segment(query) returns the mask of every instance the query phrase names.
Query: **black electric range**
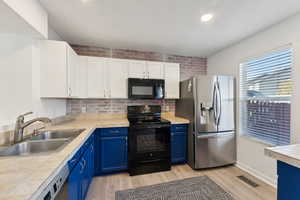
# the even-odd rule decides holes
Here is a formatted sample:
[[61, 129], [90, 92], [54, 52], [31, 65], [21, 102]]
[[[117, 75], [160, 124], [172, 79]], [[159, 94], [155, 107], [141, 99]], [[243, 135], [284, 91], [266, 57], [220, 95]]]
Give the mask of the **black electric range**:
[[161, 106], [157, 105], [145, 105], [141, 106], [128, 106], [128, 111], [127, 116], [130, 123], [128, 139], [129, 147], [128, 151], [129, 153], [129, 175], [137, 175], [155, 172], [162, 171], [170, 170], [171, 166], [170, 133], [171, 123], [166, 120], [161, 118]]

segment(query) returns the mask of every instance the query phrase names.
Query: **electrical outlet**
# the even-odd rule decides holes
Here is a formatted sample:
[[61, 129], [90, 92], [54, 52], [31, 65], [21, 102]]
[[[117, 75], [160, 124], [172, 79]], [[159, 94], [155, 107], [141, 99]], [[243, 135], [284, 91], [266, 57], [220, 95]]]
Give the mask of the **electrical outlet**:
[[81, 107], [81, 111], [82, 113], [86, 113], [87, 111], [87, 109], [86, 105], [84, 105]]
[[166, 112], [169, 112], [170, 109], [168, 105], [166, 107]]

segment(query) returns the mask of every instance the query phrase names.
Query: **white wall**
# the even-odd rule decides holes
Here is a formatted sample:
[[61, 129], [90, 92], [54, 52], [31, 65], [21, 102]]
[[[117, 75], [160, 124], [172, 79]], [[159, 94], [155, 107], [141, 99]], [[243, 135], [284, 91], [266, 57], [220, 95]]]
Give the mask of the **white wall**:
[[1, 0], [9, 7], [27, 23], [34, 29], [40, 33], [44, 38], [48, 38], [48, 15], [46, 11], [41, 5], [39, 1], [40, 0], [28, 0], [24, 1], [16, 0]]
[[[236, 76], [239, 82], [239, 64], [251, 58], [264, 55], [264, 54], [288, 44], [292, 44], [294, 56], [293, 74], [294, 88], [294, 93], [292, 99], [292, 120], [291, 124], [292, 130], [292, 143], [300, 143], [300, 123], [296, 120], [300, 118], [300, 76], [296, 76], [300, 73], [300, 25], [299, 27], [300, 19], [300, 14], [299, 14], [288, 19], [281, 23], [270, 28], [247, 39], [246, 39], [235, 45], [225, 49], [218, 53], [208, 58], [208, 74], [215, 74], [232, 75]], [[276, 161], [264, 155], [263, 151], [266, 145], [249, 139], [244, 137], [238, 136], [238, 152], [237, 154], [238, 164], [242, 167], [271, 183], [275, 184], [276, 178]], [[237, 107], [237, 119], [239, 119], [238, 113], [239, 111]]]
[[54, 40], [63, 41], [63, 40], [60, 36], [54, 29], [49, 26], [48, 27], [48, 39], [50, 40]]
[[[0, 92], [0, 131], [11, 127], [15, 122], [16, 117], [20, 114], [33, 110], [34, 114], [30, 118], [39, 116], [54, 117], [65, 115], [66, 111], [66, 100], [41, 100], [39, 97], [40, 91], [39, 66], [40, 68], [39, 57], [39, 49], [35, 40], [23, 37], [11, 35], [0, 35]], [[10, 126], [5, 128], [6, 125]]]

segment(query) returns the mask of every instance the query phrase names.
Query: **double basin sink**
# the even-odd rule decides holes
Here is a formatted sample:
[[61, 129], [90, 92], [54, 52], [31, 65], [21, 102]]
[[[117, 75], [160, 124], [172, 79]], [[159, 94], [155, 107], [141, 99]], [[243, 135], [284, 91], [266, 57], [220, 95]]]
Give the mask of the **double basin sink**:
[[65, 130], [47, 131], [39, 132], [39, 133], [28, 138], [24, 141], [8, 147], [0, 151], [0, 157], [3, 156], [13, 156], [32, 155], [36, 154], [49, 152], [61, 150], [63, 148], [70, 142], [74, 139], [81, 133], [85, 130], [83, 129], [73, 129], [69, 130]]

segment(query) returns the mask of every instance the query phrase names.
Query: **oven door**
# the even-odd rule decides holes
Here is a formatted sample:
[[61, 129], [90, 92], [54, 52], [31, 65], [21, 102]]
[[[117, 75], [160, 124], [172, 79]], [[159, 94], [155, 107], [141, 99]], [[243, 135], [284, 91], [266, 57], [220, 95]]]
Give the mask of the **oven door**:
[[128, 98], [131, 99], [163, 99], [164, 97], [164, 80], [144, 79], [139, 79], [129, 78], [128, 81]]
[[167, 125], [158, 125], [149, 127], [143, 126], [130, 127], [129, 132], [129, 160], [136, 162], [143, 163], [157, 161], [161, 160], [170, 159], [170, 125], [166, 124]]

